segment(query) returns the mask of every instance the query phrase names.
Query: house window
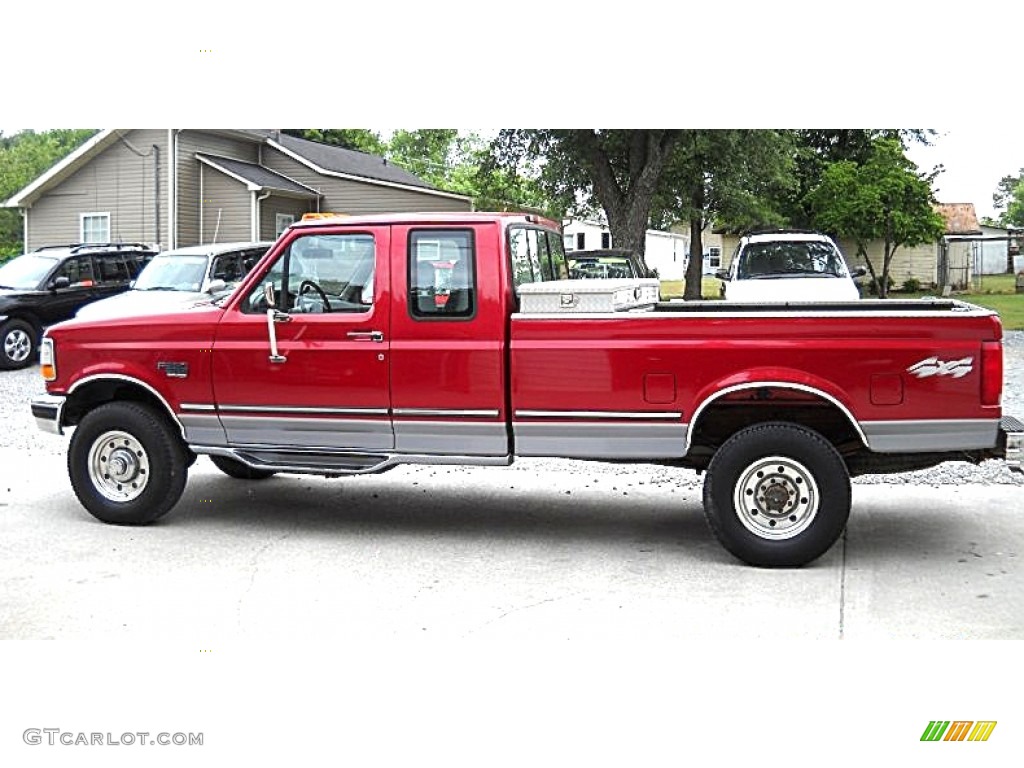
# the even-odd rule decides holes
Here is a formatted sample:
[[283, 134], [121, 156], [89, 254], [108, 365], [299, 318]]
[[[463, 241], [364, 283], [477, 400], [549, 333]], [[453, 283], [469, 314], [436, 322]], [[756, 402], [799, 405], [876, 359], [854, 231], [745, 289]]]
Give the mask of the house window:
[[276, 213], [275, 218], [275, 237], [279, 237], [289, 226], [295, 222], [295, 216], [292, 214]]
[[80, 242], [87, 243], [105, 243], [110, 242], [110, 213], [82, 213], [80, 216]]
[[565, 234], [563, 240], [564, 251], [570, 251], [574, 250], [574, 237], [571, 233], [569, 234]]
[[711, 247], [709, 250], [709, 267], [716, 269], [720, 267], [721, 262], [720, 253], [720, 248], [716, 247]]
[[601, 249], [607, 249], [611, 248], [611, 241], [609, 232], [601, 232]]
[[586, 247], [585, 242], [585, 232], [580, 232], [576, 234], [576, 250], [585, 250]]

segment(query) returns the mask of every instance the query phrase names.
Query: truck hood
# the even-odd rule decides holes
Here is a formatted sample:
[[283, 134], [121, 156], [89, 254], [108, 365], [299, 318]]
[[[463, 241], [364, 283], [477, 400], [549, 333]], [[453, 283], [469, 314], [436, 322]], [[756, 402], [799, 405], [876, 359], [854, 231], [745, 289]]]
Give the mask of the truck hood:
[[727, 301], [764, 303], [791, 302], [832, 302], [855, 301], [859, 299], [859, 291], [851, 278], [824, 277], [795, 277], [793, 278], [768, 278], [732, 281], [727, 283], [725, 297]]
[[208, 306], [212, 298], [209, 294], [199, 292], [130, 290], [123, 293], [85, 305], [76, 313], [76, 318], [88, 320], [96, 320], [184, 311], [194, 306]]

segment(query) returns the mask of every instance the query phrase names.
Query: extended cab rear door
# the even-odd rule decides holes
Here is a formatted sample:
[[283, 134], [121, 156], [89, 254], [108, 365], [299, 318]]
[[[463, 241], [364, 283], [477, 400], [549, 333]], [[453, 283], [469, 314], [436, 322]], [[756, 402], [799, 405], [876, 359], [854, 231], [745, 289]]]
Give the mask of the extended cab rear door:
[[[231, 300], [218, 327], [213, 352], [213, 376], [216, 407], [230, 445], [338, 450], [391, 450], [394, 446], [389, 395], [389, 260], [391, 234], [388, 226], [302, 228], [291, 232], [277, 249], [275, 259], [260, 268], [259, 278]], [[271, 286], [274, 307], [268, 307], [267, 286]], [[268, 322], [268, 308], [274, 311]]]
[[396, 446], [399, 452], [457, 456], [502, 457], [509, 455], [506, 401], [506, 331], [500, 243], [502, 228], [499, 222], [474, 221], [464, 224], [402, 225], [392, 229], [392, 330], [391, 353], [392, 401]]

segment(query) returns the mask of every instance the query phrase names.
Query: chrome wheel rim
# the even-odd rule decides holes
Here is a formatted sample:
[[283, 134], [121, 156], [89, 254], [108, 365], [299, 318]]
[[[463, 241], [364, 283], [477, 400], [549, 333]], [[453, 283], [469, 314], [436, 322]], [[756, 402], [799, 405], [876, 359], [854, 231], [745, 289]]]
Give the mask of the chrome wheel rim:
[[18, 363], [23, 362], [28, 358], [31, 347], [31, 341], [27, 332], [17, 328], [8, 333], [4, 339], [4, 351], [7, 358], [12, 361]]
[[812, 474], [802, 463], [788, 457], [774, 456], [760, 459], [748, 466], [740, 475], [735, 487], [734, 508], [739, 519], [746, 529], [761, 538], [775, 540], [792, 538], [808, 528], [818, 513], [820, 501], [820, 495]]
[[150, 465], [147, 453], [139, 441], [131, 434], [121, 431], [110, 431], [103, 434], [93, 442], [88, 459], [88, 469], [90, 478], [94, 486], [100, 494], [109, 500], [117, 502], [129, 502], [139, 497], [144, 491], [149, 481], [150, 473]]

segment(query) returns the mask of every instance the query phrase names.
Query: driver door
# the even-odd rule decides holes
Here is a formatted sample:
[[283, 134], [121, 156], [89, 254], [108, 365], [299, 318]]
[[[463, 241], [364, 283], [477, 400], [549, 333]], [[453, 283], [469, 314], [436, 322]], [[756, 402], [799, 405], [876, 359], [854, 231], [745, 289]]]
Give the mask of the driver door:
[[389, 316], [388, 309], [390, 233], [388, 226], [353, 229], [333, 228], [298, 230], [246, 291], [232, 298], [219, 326], [213, 351], [213, 377], [216, 406], [230, 445], [335, 450], [388, 450], [394, 447], [389, 384]]

